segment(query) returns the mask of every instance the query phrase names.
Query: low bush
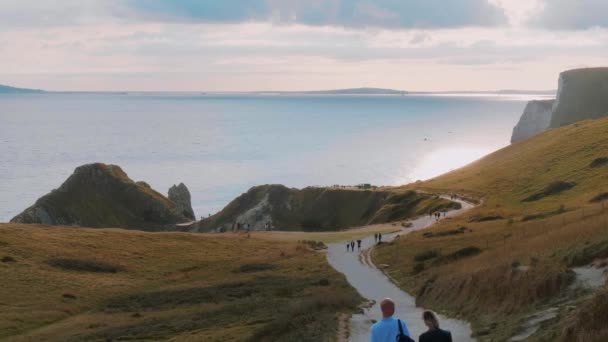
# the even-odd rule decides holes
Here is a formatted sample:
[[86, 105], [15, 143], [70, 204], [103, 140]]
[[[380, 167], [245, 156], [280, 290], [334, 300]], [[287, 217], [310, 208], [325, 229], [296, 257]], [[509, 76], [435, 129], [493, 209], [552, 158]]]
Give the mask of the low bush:
[[122, 270], [122, 268], [118, 266], [107, 263], [96, 261], [84, 260], [78, 259], [58, 258], [46, 260], [46, 263], [51, 266], [57, 268], [64, 270], [72, 271], [85, 272], [108, 273], [116, 273]]
[[483, 251], [481, 249], [475, 246], [469, 246], [464, 248], [463, 248], [449, 254], [445, 255], [440, 258], [436, 259], [436, 263], [443, 263], [456, 261], [465, 258], [474, 256], [479, 254]]
[[571, 267], [582, 266], [586, 265], [590, 263], [594, 260], [598, 258], [604, 258], [608, 257], [608, 240], [605, 240], [597, 242], [588, 245], [581, 249], [576, 250], [572, 250], [569, 254], [564, 257], [564, 261]]
[[539, 213], [527, 215], [522, 218], [522, 221], [529, 221], [533, 220], [542, 219], [564, 213], [567, 211], [563, 205], [556, 210], [548, 212], [543, 213]]
[[601, 193], [594, 197], [589, 201], [592, 203], [597, 203], [601, 202], [605, 200], [608, 200], [608, 192], [603, 192], [605, 193]]
[[452, 230], [441, 231], [437, 232], [427, 232], [423, 233], [423, 237], [427, 238], [431, 238], [448, 236], [455, 235], [463, 234], [469, 229], [466, 227], [460, 227], [460, 228]]
[[232, 272], [239, 273], [246, 273], [259, 272], [263, 271], [272, 270], [276, 268], [276, 266], [272, 264], [262, 263], [254, 263], [250, 264], [246, 264], [242, 265], [237, 269]]
[[316, 250], [323, 250], [328, 248], [322, 241], [306, 240], [302, 240], [298, 242], [300, 243], [309, 246], [311, 249]]
[[425, 264], [421, 262], [417, 263], [416, 263], [413, 268], [413, 274], [417, 274], [425, 270]]
[[12, 257], [10, 256], [4, 256], [0, 261], [4, 263], [13, 263], [17, 261]]
[[597, 158], [590, 163], [590, 167], [593, 168], [598, 168], [608, 164], [608, 157], [599, 157], [601, 158]]
[[499, 220], [505, 219], [502, 216], [498, 215], [490, 215], [488, 216], [481, 216], [471, 217], [469, 220], [469, 222], [483, 222]]
[[577, 185], [574, 182], [556, 181], [551, 183], [547, 186], [540, 192], [534, 194], [522, 200], [522, 202], [530, 202], [537, 201], [549, 196], [556, 195], [560, 193], [568, 190]]
[[422, 252], [415, 255], [414, 257], [414, 261], [419, 262], [423, 262], [437, 257], [440, 255], [439, 252], [438, 252], [434, 250], [429, 250]]

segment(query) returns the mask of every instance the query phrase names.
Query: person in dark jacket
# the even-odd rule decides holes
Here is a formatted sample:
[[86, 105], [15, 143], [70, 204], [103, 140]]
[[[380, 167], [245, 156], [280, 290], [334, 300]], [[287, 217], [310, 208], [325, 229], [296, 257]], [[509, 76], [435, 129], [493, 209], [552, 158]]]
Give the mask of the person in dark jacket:
[[450, 331], [440, 329], [438, 320], [436, 316], [433, 312], [429, 311], [425, 311], [423, 314], [423, 318], [425, 325], [430, 329], [419, 337], [419, 342], [452, 342], [452, 337]]

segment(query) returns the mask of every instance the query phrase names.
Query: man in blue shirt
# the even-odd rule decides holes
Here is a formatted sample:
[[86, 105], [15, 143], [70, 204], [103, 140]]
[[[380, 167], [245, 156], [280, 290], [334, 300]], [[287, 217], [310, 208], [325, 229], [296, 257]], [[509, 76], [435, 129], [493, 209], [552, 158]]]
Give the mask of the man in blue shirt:
[[[396, 318], [392, 317], [395, 311], [395, 303], [389, 298], [385, 298], [380, 304], [383, 318], [372, 326], [370, 336], [370, 342], [394, 342], [399, 334], [398, 320]], [[410, 336], [405, 322], [399, 320], [404, 334]]]

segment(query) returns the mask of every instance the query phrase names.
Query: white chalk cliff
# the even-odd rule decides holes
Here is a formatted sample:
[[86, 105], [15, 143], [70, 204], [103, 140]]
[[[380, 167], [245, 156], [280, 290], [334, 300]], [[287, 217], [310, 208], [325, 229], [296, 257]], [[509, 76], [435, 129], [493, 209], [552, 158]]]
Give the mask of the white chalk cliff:
[[552, 108], [555, 100], [533, 100], [528, 102], [520, 119], [516, 126], [514, 127], [511, 139], [511, 143], [526, 139], [549, 128], [552, 116]]
[[555, 128], [571, 124], [582, 120], [595, 119], [608, 116], [608, 67], [575, 69], [562, 72], [559, 77], [558, 88], [556, 100], [530, 101], [527, 105], [521, 118], [513, 130], [511, 143], [526, 139], [549, 128]]

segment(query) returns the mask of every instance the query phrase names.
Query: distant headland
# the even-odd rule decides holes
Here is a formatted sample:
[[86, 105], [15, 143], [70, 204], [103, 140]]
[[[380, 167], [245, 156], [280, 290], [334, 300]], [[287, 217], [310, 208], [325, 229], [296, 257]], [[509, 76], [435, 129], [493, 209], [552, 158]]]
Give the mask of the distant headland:
[[42, 93], [45, 91], [37, 89], [19, 88], [0, 84], [0, 94], [7, 94], [28, 93]]

